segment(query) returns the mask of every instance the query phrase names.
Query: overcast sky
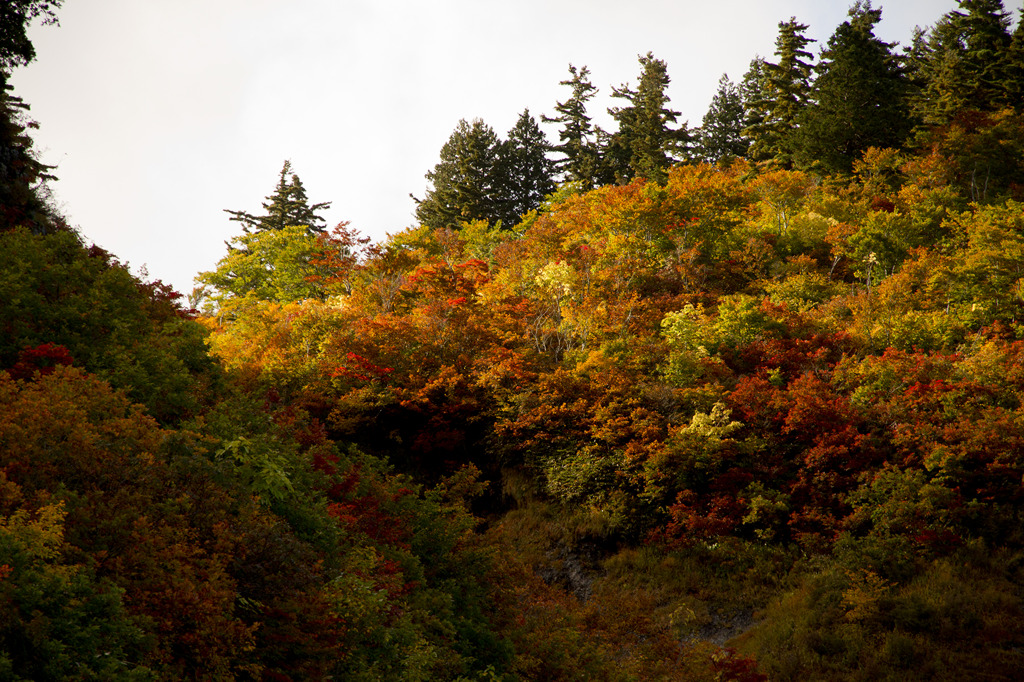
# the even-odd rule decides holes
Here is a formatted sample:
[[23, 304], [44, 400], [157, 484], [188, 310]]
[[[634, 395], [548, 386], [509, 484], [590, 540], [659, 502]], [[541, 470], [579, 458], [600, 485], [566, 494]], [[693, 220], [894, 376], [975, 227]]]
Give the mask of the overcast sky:
[[[132, 265], [188, 294], [197, 272], [213, 269], [238, 229], [222, 209], [259, 212], [263, 198], [272, 192], [284, 159], [290, 159], [312, 202], [334, 202], [326, 217], [330, 226], [344, 219], [375, 240], [414, 223], [411, 194], [423, 197], [428, 172], [460, 119], [481, 118], [503, 136], [525, 107], [538, 119], [567, 97], [568, 64], [587, 65], [598, 92], [589, 112], [607, 127], [610, 87], [637, 81], [639, 55], [650, 51], [669, 65], [671, 103], [692, 126], [698, 126], [724, 72], [738, 82], [754, 55], [772, 56], [778, 22], [795, 16], [821, 44], [845, 18], [851, 1], [825, 0], [373, 0], [66, 0], [58, 26], [35, 27], [30, 33], [38, 52], [37, 62], [14, 73], [15, 92], [26, 100], [41, 128], [33, 134], [43, 161], [57, 166], [55, 192], [66, 214], [86, 237]], [[916, 24], [926, 28], [957, 4], [955, 0], [884, 0], [878, 36], [906, 45]], [[1019, 11], [1021, 0], [1005, 0], [1006, 7]]]

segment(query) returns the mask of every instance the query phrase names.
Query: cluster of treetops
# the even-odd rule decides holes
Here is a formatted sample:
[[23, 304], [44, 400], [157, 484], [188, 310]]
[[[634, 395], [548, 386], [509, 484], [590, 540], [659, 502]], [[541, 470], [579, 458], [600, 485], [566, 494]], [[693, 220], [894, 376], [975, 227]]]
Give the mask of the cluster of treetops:
[[[1024, 22], [1011, 32], [1009, 19], [1000, 0], [970, 0], [941, 18], [928, 32], [917, 28], [909, 45], [901, 49], [874, 36], [882, 11], [859, 1], [814, 59], [806, 26], [795, 19], [779, 23], [774, 62], [756, 57], [737, 86], [725, 74], [699, 128], [690, 128], [670, 106], [667, 90], [670, 81], [666, 64], [649, 53], [639, 59], [642, 70], [636, 85], [612, 88], [611, 96], [623, 105], [607, 109], [618, 130], [610, 133], [593, 124], [586, 107], [599, 91], [591, 82], [588, 68], [570, 66], [569, 98], [555, 106], [556, 116], [541, 116], [543, 122], [559, 125], [558, 144], [550, 145], [536, 120], [525, 110], [504, 141], [482, 120], [462, 121], [441, 151], [441, 161], [427, 176], [432, 186], [417, 204], [417, 222], [436, 228], [456, 228], [465, 221], [484, 220], [511, 228], [561, 183], [570, 182], [585, 190], [642, 178], [664, 184], [669, 167], [681, 163], [721, 163], [740, 158], [775, 168], [798, 169], [823, 174], [848, 174], [868, 148], [920, 149], [934, 141], [934, 131], [953, 124], [979, 125], [963, 119], [968, 113], [992, 115], [1004, 109], [1019, 109], [1024, 101]], [[982, 171], [975, 179], [980, 193], [994, 180]]]
[[[1022, 39], [999, 0], [963, 0], [900, 54], [872, 34], [880, 11], [858, 2], [813, 65], [803, 24], [782, 22], [774, 62], [756, 59], [740, 87], [724, 81], [700, 129], [687, 130], [668, 107], [666, 65], [648, 54], [638, 86], [616, 89], [615, 134], [592, 128], [585, 106], [594, 94], [586, 69], [571, 69], [572, 98], [557, 105], [560, 144], [550, 148], [527, 113], [503, 142], [482, 122], [459, 124], [418, 207], [419, 224], [374, 245], [344, 224], [328, 230], [287, 162], [262, 212], [228, 211], [243, 229], [215, 270], [201, 274], [189, 309], [166, 284], [143, 281], [109, 253], [85, 243], [48, 200], [23, 103], [3, 87], [0, 109], [0, 679], [715, 680], [1015, 679], [1024, 665], [1024, 259]], [[31, 18], [53, 19], [60, 2], [16, 0], [0, 9], [0, 64], [4, 71], [32, 59], [24, 28]]]

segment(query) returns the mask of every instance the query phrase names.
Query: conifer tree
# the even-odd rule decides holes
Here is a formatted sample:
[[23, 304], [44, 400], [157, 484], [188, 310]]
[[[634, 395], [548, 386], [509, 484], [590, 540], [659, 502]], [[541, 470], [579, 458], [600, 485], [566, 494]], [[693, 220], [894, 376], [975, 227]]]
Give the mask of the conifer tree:
[[569, 71], [572, 77], [568, 80], [560, 81], [560, 85], [568, 86], [573, 90], [570, 98], [564, 102], [557, 102], [555, 109], [559, 115], [552, 117], [541, 115], [542, 122], [562, 124], [558, 135], [560, 143], [551, 148], [564, 156], [554, 164], [563, 181], [579, 183], [584, 189], [592, 189], [595, 185], [599, 174], [600, 160], [598, 141], [600, 131], [591, 122], [591, 118], [586, 111], [587, 103], [597, 94], [597, 89], [589, 80], [590, 71], [585, 65], [579, 69], [570, 64]]
[[25, 121], [25, 115], [30, 107], [11, 93], [11, 86], [0, 81], [0, 231], [22, 226], [35, 233], [41, 234], [50, 233], [59, 222], [46, 200], [45, 181], [54, 179], [50, 172], [53, 168], [40, 162], [34, 153], [32, 140], [25, 131], [34, 124]]
[[515, 125], [509, 132], [506, 140], [500, 144], [496, 171], [498, 196], [494, 202], [500, 206], [499, 218], [505, 227], [510, 227], [518, 223], [521, 216], [539, 207], [544, 198], [555, 190], [554, 176], [554, 164], [547, 156], [549, 145], [545, 135], [527, 109], [522, 112]]
[[412, 198], [417, 202], [416, 216], [420, 224], [433, 228], [459, 229], [463, 223], [482, 220], [493, 226], [500, 221], [503, 227], [510, 228], [517, 223], [522, 215], [538, 207], [543, 198], [554, 190], [553, 163], [547, 158], [548, 142], [535, 119], [525, 110], [509, 132], [507, 140], [501, 140], [492, 128], [479, 119], [469, 122], [462, 120], [441, 150], [441, 161], [426, 176], [432, 185], [423, 199]]
[[680, 112], [668, 109], [669, 99], [666, 91], [670, 81], [665, 62], [649, 54], [639, 57], [642, 70], [636, 90], [625, 84], [619, 88], [613, 88], [613, 97], [626, 100], [628, 105], [607, 110], [618, 124], [618, 130], [611, 135], [605, 154], [605, 173], [617, 181], [624, 181], [638, 176], [659, 182], [665, 181], [668, 168], [674, 161], [685, 157], [688, 152], [687, 145], [691, 140], [685, 121], [679, 129], [674, 127]]
[[805, 48], [814, 41], [803, 35], [809, 26], [797, 22], [794, 16], [787, 22], [779, 22], [779, 32], [776, 42], [776, 62], [763, 62], [763, 89], [758, 93], [759, 99], [752, 104], [764, 112], [762, 119], [747, 127], [747, 134], [751, 139], [750, 155], [755, 161], [772, 161], [784, 167], [791, 167], [794, 143], [793, 134], [797, 126], [796, 120], [807, 104], [810, 91], [810, 79], [812, 71], [812, 55]]
[[259, 216], [242, 211], [225, 210], [233, 220], [242, 224], [243, 234], [228, 242], [228, 254], [219, 262], [216, 270], [199, 274], [197, 281], [215, 291], [212, 299], [222, 304], [235, 299], [251, 298], [280, 301], [319, 297], [321, 293], [316, 285], [305, 282], [305, 276], [311, 273], [310, 261], [319, 244], [317, 237], [324, 232], [324, 221], [317, 213], [330, 207], [330, 201], [310, 205], [301, 180], [292, 172], [291, 163], [285, 160], [274, 191], [262, 204], [265, 213]]
[[915, 126], [922, 124], [922, 118], [919, 103], [924, 101], [924, 92], [928, 84], [928, 70], [931, 53], [927, 31], [918, 26], [914, 28], [910, 43], [903, 48], [902, 63], [905, 77], [907, 81], [908, 103], [911, 118]]
[[55, 12], [62, 4], [64, 0], [4, 0], [0, 5], [0, 82], [5, 82], [12, 68], [29, 64], [35, 57], [35, 50], [27, 34], [28, 25], [37, 18], [41, 18], [43, 24], [57, 24]]
[[872, 8], [870, 2], [857, 2], [850, 10], [849, 19], [839, 26], [829, 40], [816, 69], [818, 73], [812, 92], [812, 102], [798, 118], [797, 160], [803, 167], [817, 167], [830, 172], [849, 172], [854, 160], [870, 147], [900, 147], [911, 127], [906, 97], [908, 84], [898, 57], [892, 53], [892, 45], [877, 38], [872, 31], [881, 18], [881, 10]]
[[1015, 30], [1011, 37], [1011, 41], [1007, 56], [1008, 65], [1006, 82], [1007, 86], [1006, 95], [1009, 105], [1019, 112], [1024, 113], [1024, 11], [1022, 11]]
[[291, 163], [287, 159], [283, 165], [275, 191], [262, 203], [265, 214], [258, 216], [244, 211], [224, 210], [231, 215], [231, 220], [242, 223], [244, 233], [280, 230], [289, 226], [303, 226], [311, 236], [324, 232], [326, 224], [317, 213], [330, 207], [331, 202], [323, 202], [310, 205], [303, 185], [298, 176], [291, 172]]
[[442, 148], [439, 163], [424, 176], [432, 183], [423, 199], [413, 198], [417, 204], [415, 215], [420, 224], [436, 229], [443, 228], [458, 229], [462, 223], [483, 220], [493, 224], [503, 215], [500, 198], [499, 157], [501, 142], [491, 127], [478, 118], [468, 123], [464, 118]]
[[37, 233], [46, 233], [54, 229], [58, 221], [47, 201], [45, 181], [55, 179], [48, 173], [53, 169], [39, 161], [32, 148], [33, 142], [26, 131], [36, 125], [26, 117], [30, 106], [14, 94], [8, 81], [12, 68], [26, 65], [35, 59], [35, 50], [27, 34], [28, 24], [40, 17], [44, 24], [57, 24], [55, 13], [64, 0], [7, 0], [0, 4], [0, 230], [23, 226]]
[[911, 107], [918, 121], [927, 126], [941, 125], [951, 120], [954, 114], [965, 106], [961, 85], [962, 75], [963, 48], [957, 16], [951, 13], [946, 15], [925, 35], [913, 44], [913, 76], [920, 86], [911, 99]]
[[1008, 103], [1006, 87], [1009, 68], [1010, 47], [1012, 40], [1009, 15], [1004, 8], [1002, 0], [960, 0], [960, 5], [967, 13], [964, 19], [965, 29], [965, 66], [970, 78], [966, 84], [969, 100], [986, 103], [988, 108], [998, 108]]
[[752, 60], [739, 86], [743, 106], [742, 135], [747, 144], [747, 157], [757, 161], [768, 157], [763, 153], [766, 127], [770, 114], [772, 102], [767, 70], [767, 62], [759, 56]]
[[742, 135], [744, 124], [744, 112], [743, 99], [739, 88], [729, 79], [727, 74], [723, 74], [719, 81], [719, 87], [703, 119], [697, 137], [697, 155], [701, 160], [712, 163], [746, 155], [749, 143]]
[[1001, 0], [958, 0], [959, 8], [944, 15], [920, 44], [915, 46], [916, 76], [922, 86], [911, 102], [915, 113], [925, 125], [941, 125], [951, 120], [957, 112], [966, 109], [990, 111], [1016, 103], [1021, 85], [1020, 73], [1013, 64], [1020, 64], [1020, 54], [1014, 50], [1014, 38], [1010, 32], [1010, 20]]

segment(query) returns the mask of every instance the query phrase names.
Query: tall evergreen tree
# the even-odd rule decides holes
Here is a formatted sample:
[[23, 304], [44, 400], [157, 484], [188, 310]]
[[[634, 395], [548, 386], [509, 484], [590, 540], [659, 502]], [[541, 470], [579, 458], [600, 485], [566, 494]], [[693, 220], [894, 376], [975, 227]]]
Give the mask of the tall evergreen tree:
[[797, 22], [794, 16], [787, 22], [780, 22], [776, 45], [776, 62], [764, 62], [761, 87], [758, 93], [759, 100], [752, 103], [755, 109], [764, 112], [760, 119], [747, 127], [747, 136], [751, 139], [750, 156], [757, 161], [772, 161], [786, 167], [791, 166], [797, 118], [806, 106], [810, 92], [810, 80], [812, 72], [812, 55], [805, 48], [814, 41], [804, 35], [809, 26]]
[[925, 125], [941, 125], [951, 120], [957, 112], [966, 109], [989, 111], [1017, 102], [1021, 79], [1014, 65], [1019, 62], [1010, 31], [1010, 20], [1001, 0], [958, 0], [959, 8], [944, 15], [915, 50], [917, 79], [921, 81], [921, 88], [911, 102], [915, 113]]
[[618, 130], [611, 135], [605, 155], [607, 161], [605, 173], [619, 181], [642, 177], [659, 182], [665, 181], [667, 170], [672, 163], [688, 154], [687, 145], [691, 140], [685, 121], [680, 128], [673, 127], [680, 113], [668, 108], [669, 99], [666, 91], [670, 82], [665, 62], [649, 54], [639, 57], [642, 70], [636, 90], [625, 84], [619, 88], [613, 88], [613, 97], [626, 100], [627, 106], [610, 108], [609, 112], [618, 124]]
[[57, 24], [55, 12], [62, 4], [64, 0], [4, 0], [0, 5], [0, 82], [5, 82], [10, 72], [14, 67], [26, 65], [35, 59], [35, 50], [27, 34], [28, 25], [34, 20], [40, 18], [44, 24]]
[[929, 45], [928, 32], [919, 26], [914, 28], [910, 43], [903, 48], [903, 56], [902, 61], [904, 73], [907, 80], [908, 104], [913, 124], [918, 127], [922, 122], [922, 112], [919, 107], [919, 103], [924, 101], [924, 93], [928, 83], [928, 70], [932, 52]]
[[999, 108], [1008, 104], [1007, 91], [1007, 79], [1009, 75], [1009, 59], [1012, 40], [1009, 14], [1004, 8], [1002, 0], [959, 0], [961, 6], [967, 13], [965, 19], [965, 67], [972, 76], [966, 84], [969, 92], [968, 97], [972, 100], [986, 103], [992, 109]]
[[830, 172], [848, 172], [854, 160], [870, 147], [901, 147], [910, 127], [907, 93], [908, 84], [898, 57], [892, 53], [892, 45], [877, 38], [873, 31], [881, 16], [881, 10], [872, 8], [870, 2], [857, 2], [850, 10], [848, 19], [836, 29], [822, 55], [812, 93], [812, 102], [798, 118], [797, 162], [804, 167], [817, 167]]
[[20, 98], [14, 95], [8, 82], [11, 70], [16, 67], [26, 65], [35, 59], [35, 50], [27, 34], [28, 24], [40, 17], [44, 24], [57, 24], [55, 13], [64, 0], [6, 0], [0, 3], [0, 230], [23, 226], [37, 233], [49, 233], [59, 222], [47, 201], [45, 181], [55, 179], [48, 173], [53, 169], [39, 161], [32, 148], [33, 142], [26, 130], [36, 125], [26, 118], [30, 107]]
[[556, 164], [556, 169], [564, 181], [576, 182], [586, 189], [594, 188], [599, 175], [600, 157], [598, 141], [600, 131], [591, 123], [591, 118], [587, 113], [587, 103], [597, 94], [597, 89], [589, 80], [590, 71], [585, 65], [579, 69], [570, 64], [569, 71], [572, 77], [568, 80], [561, 81], [560, 85], [569, 86], [572, 90], [570, 98], [564, 102], [557, 102], [555, 109], [559, 115], [553, 117], [541, 116], [543, 122], [561, 124], [559, 135], [560, 144], [551, 148], [564, 156]]
[[12, 87], [0, 81], [0, 231], [20, 227], [25, 227], [35, 233], [43, 234], [51, 232], [58, 222], [46, 200], [45, 181], [55, 179], [49, 173], [53, 168], [38, 161], [33, 149], [33, 142], [25, 130], [33, 125], [24, 119], [29, 107], [21, 99], [11, 94]]
[[440, 152], [441, 161], [424, 176], [432, 183], [423, 199], [413, 198], [417, 204], [415, 215], [420, 223], [429, 227], [458, 229], [463, 222], [485, 220], [492, 224], [503, 215], [500, 197], [500, 167], [498, 162], [501, 142], [491, 127], [478, 118], [469, 123], [463, 118]]
[[304, 188], [298, 176], [291, 172], [291, 162], [285, 160], [275, 190], [263, 202], [264, 215], [225, 209], [232, 221], [241, 222], [243, 234], [227, 242], [228, 252], [215, 271], [200, 274], [196, 280], [216, 290], [213, 299], [222, 302], [251, 295], [268, 300], [298, 300], [317, 297], [316, 287], [303, 281], [310, 270], [309, 261], [318, 244], [316, 237], [324, 232], [325, 224], [318, 212], [329, 208], [330, 201], [310, 205]]
[[1006, 94], [1009, 105], [1016, 109], [1019, 113], [1024, 113], [1024, 11], [1022, 11], [1011, 39], [1010, 47], [1007, 56], [1008, 63], [1006, 80], [1007, 88]]
[[507, 139], [500, 145], [497, 163], [497, 189], [501, 192], [495, 203], [500, 204], [500, 218], [503, 226], [510, 227], [518, 223], [521, 216], [539, 207], [544, 198], [555, 190], [554, 175], [554, 164], [547, 156], [549, 145], [545, 135], [527, 109], [521, 114], [513, 128], [509, 131]]
[[543, 198], [554, 190], [554, 165], [547, 157], [549, 146], [545, 136], [528, 110], [524, 110], [504, 141], [480, 118], [469, 123], [463, 119], [441, 150], [441, 161], [426, 176], [432, 185], [423, 199], [412, 198], [417, 202], [416, 216], [420, 224], [433, 228], [457, 229], [465, 222], [483, 220], [493, 225], [500, 221], [503, 227], [509, 228], [518, 223], [522, 215], [538, 207]]
[[763, 58], [757, 56], [751, 62], [739, 86], [743, 106], [742, 135], [747, 144], [747, 157], [757, 160], [763, 160], [768, 157], [763, 151], [765, 144], [765, 136], [772, 103], [771, 90], [768, 78], [768, 64]]
[[730, 80], [727, 74], [723, 74], [719, 81], [719, 87], [703, 119], [697, 137], [697, 154], [700, 159], [711, 163], [738, 157], [745, 157], [750, 143], [742, 136], [744, 125], [744, 109], [743, 100], [739, 87]]
[[322, 233], [327, 225], [317, 213], [330, 207], [331, 202], [323, 202], [310, 205], [303, 185], [298, 176], [291, 172], [291, 163], [287, 159], [283, 165], [275, 191], [262, 204], [265, 213], [259, 216], [243, 211], [225, 209], [233, 221], [241, 222], [245, 233], [279, 230], [289, 226], [304, 226], [309, 234], [314, 235]]

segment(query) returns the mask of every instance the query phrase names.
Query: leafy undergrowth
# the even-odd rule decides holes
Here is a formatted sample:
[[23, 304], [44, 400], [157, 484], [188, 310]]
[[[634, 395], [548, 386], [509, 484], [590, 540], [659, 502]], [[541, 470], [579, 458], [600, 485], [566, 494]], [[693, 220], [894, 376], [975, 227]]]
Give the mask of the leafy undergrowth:
[[834, 564], [803, 578], [798, 587], [774, 600], [763, 612], [762, 622], [735, 642], [739, 650], [761, 661], [761, 670], [774, 680], [821, 679], [849, 680], [962, 679], [1013, 679], [1024, 666], [1024, 649], [1019, 625], [1023, 604], [1020, 552], [991, 551], [979, 542], [932, 564], [903, 585], [889, 581], [868, 570], [855, 571]]
[[[565, 638], [584, 634], [591, 651], [601, 656], [599, 669], [604, 670], [596, 679], [737, 680], [761, 680], [753, 661], [724, 646], [725, 640], [700, 631], [714, 620], [711, 614], [749, 612], [754, 599], [766, 599], [764, 585], [751, 585], [746, 592], [736, 580], [741, 572], [731, 565], [726, 569], [711, 565], [716, 560], [690, 554], [667, 554], [654, 548], [615, 548], [599, 536], [599, 523], [578, 512], [573, 513], [541, 501], [504, 514], [489, 527], [485, 536], [498, 547], [501, 554], [514, 557], [522, 573], [524, 596], [520, 598], [534, 618], [535, 636], [562, 649], [576, 646]], [[557, 605], [557, 616], [538, 604]], [[759, 573], [753, 582], [763, 581], [765, 575]]]

